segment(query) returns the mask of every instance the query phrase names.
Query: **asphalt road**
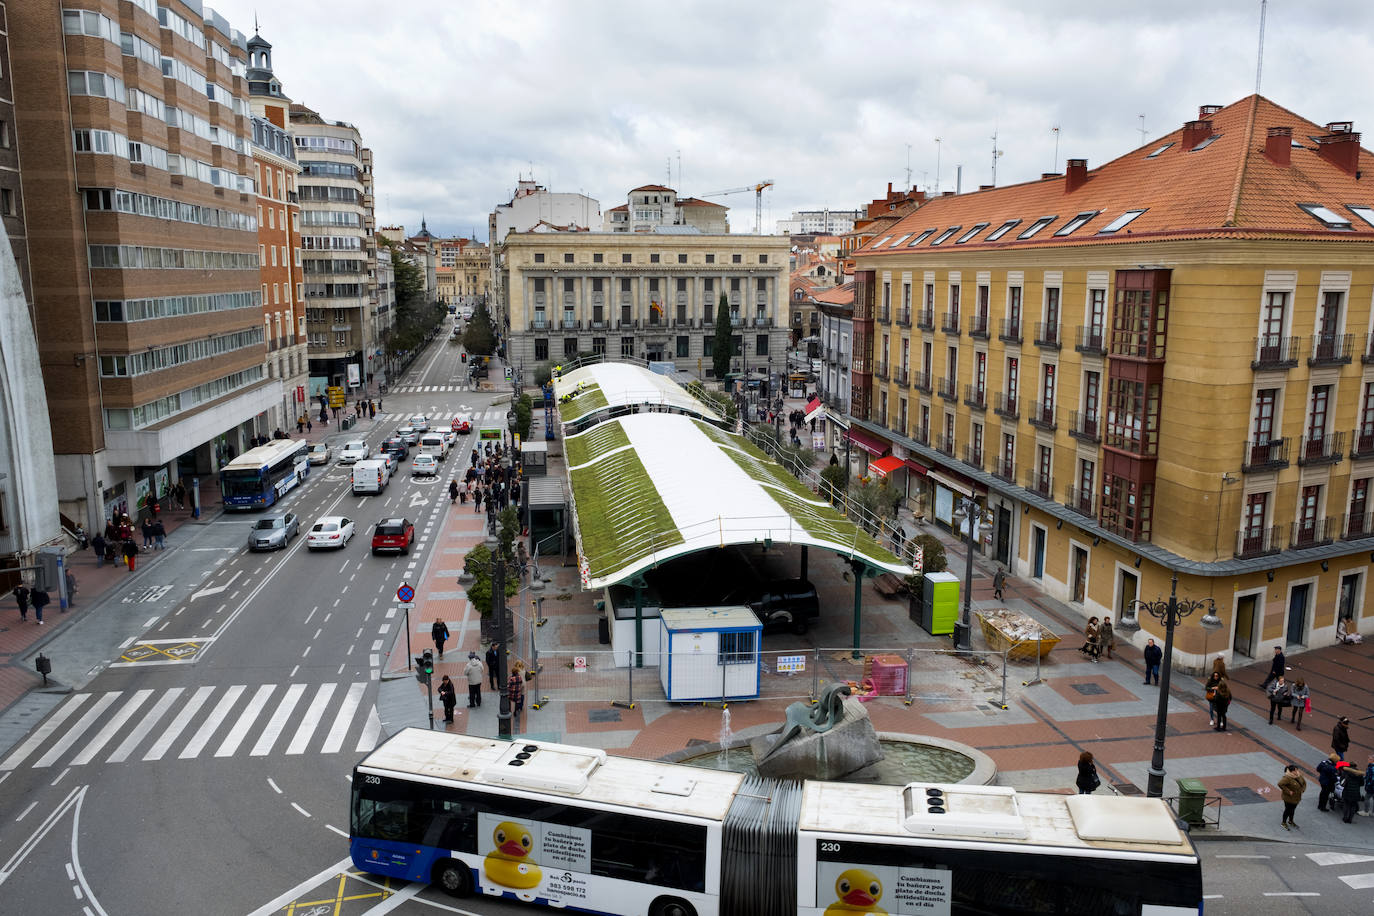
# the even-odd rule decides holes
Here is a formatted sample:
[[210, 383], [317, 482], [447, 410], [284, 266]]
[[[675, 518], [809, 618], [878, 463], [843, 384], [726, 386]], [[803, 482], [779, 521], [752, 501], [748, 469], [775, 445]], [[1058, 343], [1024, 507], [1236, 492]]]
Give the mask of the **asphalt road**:
[[[1204, 866], [1205, 912], [1210, 916], [1291, 916], [1298, 914], [1319, 914], [1323, 916], [1363, 916], [1374, 910], [1374, 856], [1362, 849], [1354, 850], [1281, 842], [1205, 841], [1198, 844]], [[1333, 817], [1308, 805], [1304, 809], [1308, 818]], [[1351, 825], [1355, 830], [1366, 825]]]

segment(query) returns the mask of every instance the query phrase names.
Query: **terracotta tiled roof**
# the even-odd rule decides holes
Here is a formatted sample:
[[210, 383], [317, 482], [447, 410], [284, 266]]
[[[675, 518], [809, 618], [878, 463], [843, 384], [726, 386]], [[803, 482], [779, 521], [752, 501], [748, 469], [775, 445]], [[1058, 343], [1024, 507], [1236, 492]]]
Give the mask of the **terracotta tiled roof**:
[[854, 298], [854, 283], [851, 281], [814, 294], [810, 297], [814, 302], [833, 305], [852, 305]]
[[689, 206], [710, 207], [720, 209], [729, 209], [725, 206], [714, 202], [702, 200], [694, 198], [684, 198], [678, 200], [678, 204], [685, 207]]
[[[1320, 137], [1341, 141], [1342, 136], [1254, 94], [1206, 115], [1210, 129], [1197, 122], [1188, 144], [1184, 144], [1185, 126], [1082, 175], [1082, 182], [1069, 191], [1070, 177], [1058, 176], [1017, 185], [930, 200], [894, 225], [882, 225], [860, 254], [878, 256], [926, 249], [951, 227], [962, 227], [938, 246], [942, 251], [1117, 243], [1192, 237], [1271, 238], [1319, 237], [1325, 240], [1374, 240], [1374, 227], [1346, 208], [1347, 204], [1374, 206], [1374, 188], [1318, 152]], [[1281, 166], [1265, 153], [1269, 128], [1291, 127], [1290, 164]], [[1350, 229], [1333, 229], [1299, 207], [1298, 203], [1322, 205], [1350, 224]], [[1361, 148], [1351, 158], [1360, 174], [1374, 176], [1374, 155]], [[1096, 211], [1096, 215], [1069, 235], [1055, 236], [1077, 214]], [[1145, 211], [1113, 234], [1099, 232], [1129, 210]], [[1056, 219], [1027, 241], [1017, 237], [1038, 219], [1052, 215]], [[1022, 221], [995, 242], [984, 240], [1008, 220]], [[988, 224], [963, 245], [956, 241], [980, 222]], [[937, 230], [914, 249], [909, 245], [928, 229]], [[1344, 141], [1358, 145], [1358, 134], [1348, 134]]]
[[614, 207], [608, 208], [604, 212], [628, 211], [628, 205], [623, 204]]
[[673, 192], [674, 189], [658, 185], [647, 185], [632, 189], [631, 193], [639, 191]]

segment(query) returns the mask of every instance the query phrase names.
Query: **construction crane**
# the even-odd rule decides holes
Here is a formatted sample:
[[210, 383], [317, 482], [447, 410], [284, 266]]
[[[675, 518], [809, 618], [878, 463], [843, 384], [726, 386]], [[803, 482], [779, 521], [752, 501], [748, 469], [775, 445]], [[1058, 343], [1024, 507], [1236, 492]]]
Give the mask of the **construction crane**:
[[723, 196], [739, 193], [754, 192], [756, 196], [755, 225], [755, 235], [761, 234], [762, 198], [762, 192], [767, 188], [772, 187], [775, 182], [771, 179], [765, 179], [753, 185], [719, 191], [701, 195], [702, 197]]

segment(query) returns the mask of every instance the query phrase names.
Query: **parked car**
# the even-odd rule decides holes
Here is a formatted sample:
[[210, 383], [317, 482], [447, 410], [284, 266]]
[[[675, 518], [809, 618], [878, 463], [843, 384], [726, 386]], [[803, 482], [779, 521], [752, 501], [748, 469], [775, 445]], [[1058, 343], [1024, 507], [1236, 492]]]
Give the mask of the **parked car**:
[[371, 452], [364, 440], [353, 440], [346, 443], [340, 451], [339, 464], [349, 465], [368, 458]]
[[426, 432], [430, 429], [428, 418], [424, 415], [414, 415], [408, 418], [408, 425], [419, 432]]
[[471, 433], [471, 418], [466, 416], [456, 416], [451, 423], [451, 430], [456, 433], [461, 434]]
[[329, 445], [322, 443], [317, 443], [312, 445], [308, 453], [310, 465], [327, 465], [332, 458], [332, 452]]
[[438, 459], [434, 455], [427, 453], [421, 453], [414, 458], [411, 464], [411, 471], [412, 477], [428, 476], [432, 477], [438, 475], [439, 465]]
[[403, 461], [408, 458], [409, 446], [405, 439], [399, 437], [395, 437], [384, 440], [380, 448], [382, 452], [392, 456], [398, 461]]
[[371, 543], [371, 551], [374, 555], [386, 550], [395, 550], [403, 554], [408, 553], [411, 543], [415, 540], [414, 524], [406, 518], [386, 518], [379, 521], [375, 526]]
[[307, 535], [306, 548], [310, 550], [329, 548], [344, 548], [354, 535], [355, 529], [354, 521], [346, 517], [326, 516], [318, 520]]
[[421, 432], [408, 424], [397, 428], [395, 432], [396, 437], [404, 439], [410, 447], [415, 445], [418, 441]]
[[766, 629], [786, 628], [797, 634], [805, 634], [811, 621], [819, 617], [819, 604], [816, 589], [808, 580], [801, 579], [767, 581], [761, 584], [762, 592], [756, 594], [747, 602]]
[[299, 525], [297, 515], [289, 513], [268, 515], [258, 518], [250, 531], [247, 541], [249, 551], [284, 549], [292, 538], [299, 534]]

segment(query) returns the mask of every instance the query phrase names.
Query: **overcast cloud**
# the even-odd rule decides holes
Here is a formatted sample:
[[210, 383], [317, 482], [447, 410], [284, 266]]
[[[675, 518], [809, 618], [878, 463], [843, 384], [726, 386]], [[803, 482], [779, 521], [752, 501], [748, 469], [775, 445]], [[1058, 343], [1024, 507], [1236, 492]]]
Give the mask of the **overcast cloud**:
[[[286, 95], [332, 119], [353, 122], [375, 154], [378, 221], [417, 230], [422, 212], [434, 234], [485, 236], [486, 214], [510, 198], [518, 177], [531, 177], [554, 191], [588, 193], [605, 209], [620, 204], [635, 185], [666, 182], [688, 197], [774, 179], [764, 198], [764, 231], [796, 209], [858, 207], [907, 179], [908, 152], [913, 185], [936, 189], [953, 190], [960, 165], [964, 191], [991, 181], [993, 131], [997, 132], [999, 186], [1029, 180], [1083, 156], [1093, 168], [1196, 118], [1199, 104], [1230, 104], [1255, 90], [1260, 0], [1054, 0], [838, 3], [701, 0], [618, 2], [611, 0], [408, 3], [210, 0], [235, 28], [251, 36], [255, 12]], [[1356, 130], [1369, 129], [1369, 64], [1374, 33], [1374, 4], [1362, 0], [1271, 0], [1268, 11], [1262, 94], [1314, 121], [1354, 120]], [[735, 232], [753, 231], [753, 193], [723, 197]]]

